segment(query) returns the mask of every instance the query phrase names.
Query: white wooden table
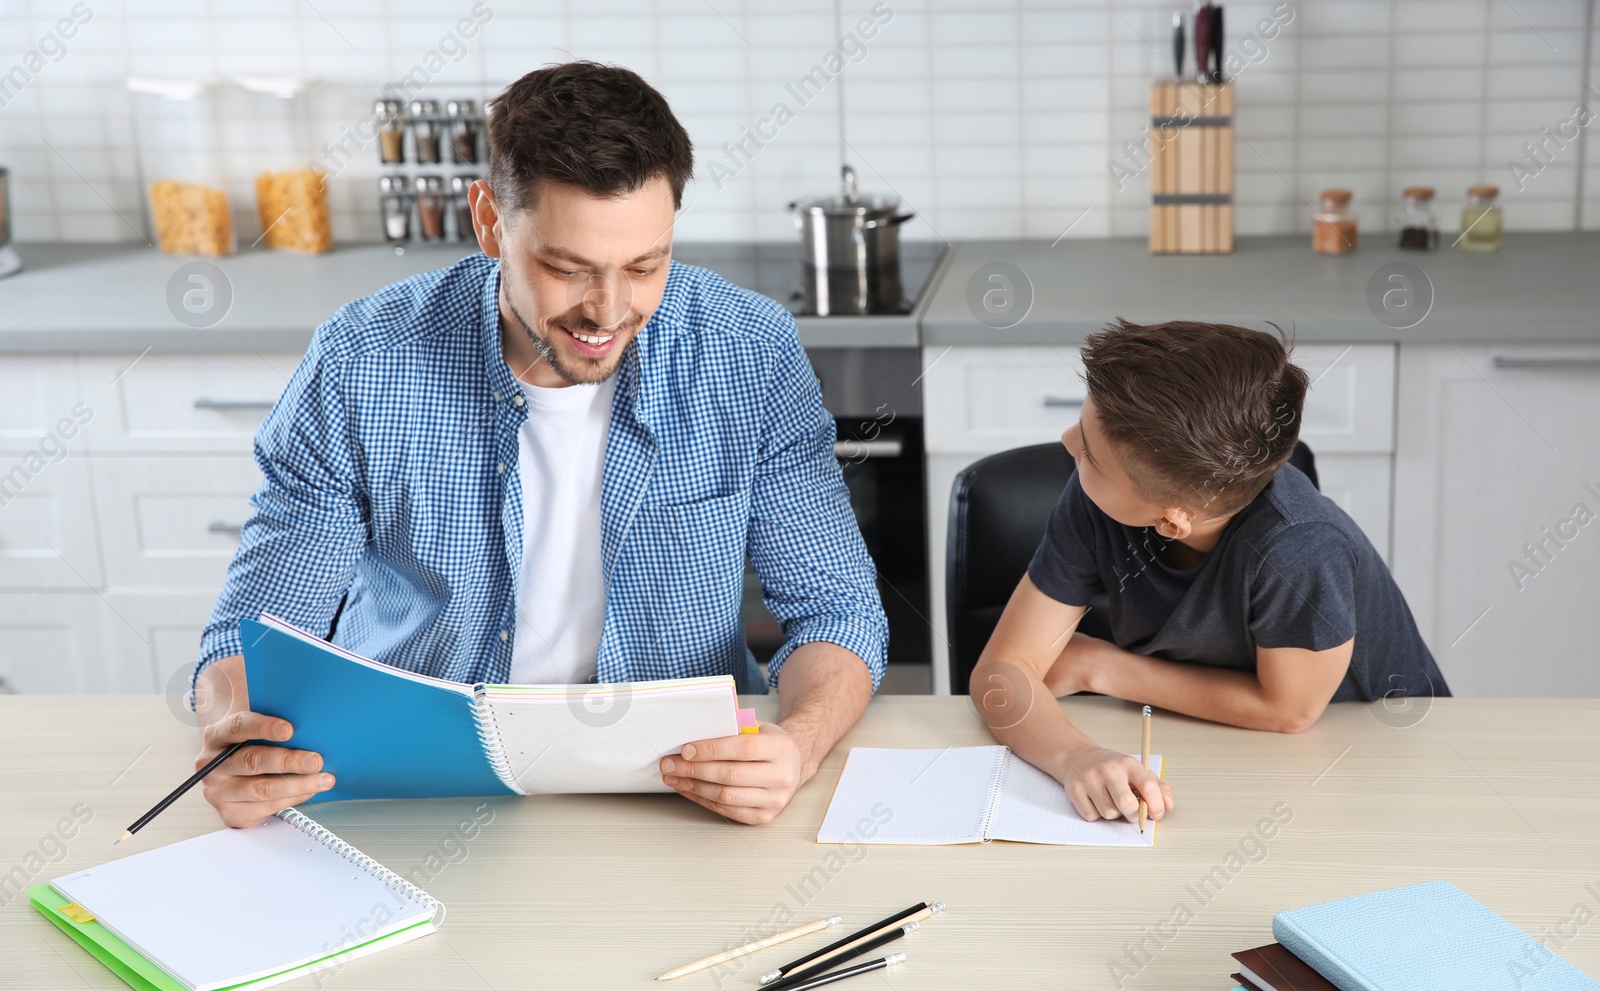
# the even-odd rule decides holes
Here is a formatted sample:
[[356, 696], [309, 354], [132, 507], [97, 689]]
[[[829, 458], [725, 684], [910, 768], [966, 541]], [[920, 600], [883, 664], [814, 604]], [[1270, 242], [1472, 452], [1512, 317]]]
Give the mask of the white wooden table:
[[[950, 908], [899, 944], [907, 963], [842, 985], [851, 988], [1228, 988], [1231, 952], [1270, 941], [1273, 912], [1352, 894], [1432, 879], [1449, 879], [1530, 933], [1562, 939], [1564, 957], [1600, 977], [1600, 701], [1437, 699], [1419, 721], [1360, 704], [1334, 705], [1314, 729], [1297, 736], [1255, 733], [1158, 714], [1154, 738], [1178, 800], [1153, 849], [1092, 849], [998, 843], [951, 847], [817, 846], [813, 841], [849, 745], [930, 747], [992, 743], [964, 697], [881, 697], [776, 824], [737, 827], [673, 795], [519, 798], [451, 800], [314, 804], [303, 808], [347, 840], [447, 903], [448, 917], [439, 933], [284, 988], [385, 989], [662, 988], [653, 975], [756, 934], [837, 912], [858, 927], [919, 900], [945, 900]], [[127, 845], [111, 848], [122, 828], [191, 771], [198, 737], [155, 696], [0, 696], [0, 988], [122, 988], [121, 983], [13, 893], [16, 876], [54, 854], [29, 884], [220, 827], [197, 788]], [[754, 988], [757, 975], [843, 933], [836, 929], [674, 982], [681, 989]], [[1082, 698], [1063, 702], [1074, 720], [1107, 746], [1138, 747], [1136, 708], [1114, 700]], [[44, 837], [83, 802], [93, 819], [58, 852]], [[1258, 823], [1276, 812], [1283, 825], [1263, 840]], [[460, 823], [494, 814], [468, 839]], [[1579, 904], [1595, 917], [1584, 926], [1572, 922]], [[770, 718], [772, 699], [754, 702]]]

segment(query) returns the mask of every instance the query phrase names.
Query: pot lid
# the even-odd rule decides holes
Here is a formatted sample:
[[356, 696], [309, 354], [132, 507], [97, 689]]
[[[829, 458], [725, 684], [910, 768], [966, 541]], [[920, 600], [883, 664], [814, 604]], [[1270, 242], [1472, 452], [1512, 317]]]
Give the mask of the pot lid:
[[838, 194], [795, 201], [788, 204], [791, 211], [803, 213], [820, 214], [832, 217], [856, 217], [864, 219], [872, 219], [889, 216], [895, 212], [900, 202], [898, 197], [872, 194], [861, 195], [858, 189], [856, 173], [852, 166], [847, 164], [841, 167], [841, 187]]

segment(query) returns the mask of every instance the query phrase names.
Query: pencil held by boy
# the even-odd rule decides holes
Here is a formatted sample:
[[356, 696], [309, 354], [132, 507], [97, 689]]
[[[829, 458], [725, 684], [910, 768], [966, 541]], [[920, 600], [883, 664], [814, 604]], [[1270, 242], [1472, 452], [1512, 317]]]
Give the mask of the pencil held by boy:
[[[1309, 376], [1292, 362], [1281, 336], [1234, 326], [1181, 321], [1143, 327], [1118, 319], [1082, 347], [1088, 394], [1079, 420], [1061, 438], [1076, 464], [1036, 552], [973, 671], [968, 689], [997, 739], [1060, 781], [1085, 819], [1135, 817], [1141, 797], [1158, 821], [1173, 805], [1171, 788], [1122, 750], [1103, 748], [1074, 726], [1054, 698], [1087, 690], [1239, 727], [1291, 733], [1312, 727], [1330, 702], [1450, 693], [1388, 568], [1356, 523], [1288, 461], [1298, 438]], [[1075, 632], [1092, 596], [1106, 592], [1114, 643]]]

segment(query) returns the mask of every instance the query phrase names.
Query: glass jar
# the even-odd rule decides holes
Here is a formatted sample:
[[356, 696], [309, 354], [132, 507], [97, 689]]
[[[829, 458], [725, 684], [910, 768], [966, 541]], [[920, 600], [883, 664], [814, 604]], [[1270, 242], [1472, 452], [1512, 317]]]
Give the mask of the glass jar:
[[1503, 243], [1503, 219], [1502, 208], [1496, 202], [1499, 190], [1495, 185], [1479, 185], [1467, 188], [1468, 202], [1462, 213], [1462, 232], [1458, 240], [1460, 249], [1483, 252], [1492, 252], [1500, 249]]
[[134, 126], [141, 139], [138, 143], [138, 168], [147, 181], [148, 207], [157, 242], [162, 252], [184, 255], [223, 256], [236, 251], [236, 225], [232, 208], [233, 201], [223, 125], [230, 118], [225, 85], [212, 81], [128, 78]]
[[378, 145], [381, 165], [398, 165], [405, 163], [404, 144], [404, 132], [405, 126], [403, 101], [394, 99], [378, 99], [375, 104], [374, 109], [379, 141]]
[[1321, 207], [1313, 216], [1313, 234], [1312, 245], [1315, 253], [1342, 254], [1355, 250], [1357, 243], [1357, 214], [1348, 207], [1353, 195], [1349, 189], [1327, 189], [1320, 192]]
[[411, 211], [411, 194], [407, 176], [397, 174], [380, 176], [378, 182], [380, 193], [380, 210], [385, 240], [392, 242], [404, 242], [410, 239]]
[[1438, 225], [1430, 205], [1436, 191], [1430, 187], [1409, 187], [1403, 190], [1404, 203], [1396, 213], [1396, 224], [1399, 234], [1398, 248], [1409, 250], [1431, 251], [1437, 249], [1439, 237]]
[[411, 125], [413, 136], [416, 162], [420, 164], [438, 164], [442, 163], [441, 152], [439, 106], [437, 100], [415, 100], [410, 104]]
[[416, 198], [421, 238], [426, 241], [443, 241], [445, 234], [446, 200], [444, 179], [441, 175], [418, 175], [416, 182]]
[[445, 106], [453, 164], [475, 164], [479, 163], [478, 137], [482, 122], [476, 113], [475, 102], [468, 100], [451, 100]]
[[451, 176], [449, 180], [451, 207], [454, 218], [453, 240], [477, 244], [477, 237], [470, 206], [469, 193], [472, 184], [478, 177], [468, 172]]

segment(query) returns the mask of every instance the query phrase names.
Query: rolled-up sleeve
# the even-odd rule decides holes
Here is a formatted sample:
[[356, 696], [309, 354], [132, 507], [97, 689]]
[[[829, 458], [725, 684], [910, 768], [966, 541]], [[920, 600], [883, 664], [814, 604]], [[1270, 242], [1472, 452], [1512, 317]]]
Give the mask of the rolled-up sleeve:
[[795, 332], [778, 346], [763, 414], [759, 458], [754, 475], [750, 513], [749, 546], [752, 564], [763, 588], [763, 602], [780, 625], [786, 640], [769, 663], [769, 683], [776, 687], [781, 666], [796, 647], [809, 642], [832, 642], [853, 652], [868, 665], [875, 693], [886, 670], [888, 626], [877, 589], [875, 566], [865, 547], [833, 449], [835, 434], [834, 420], [823, 407], [820, 386]]
[[203, 670], [218, 659], [243, 653], [238, 623], [267, 611], [311, 632], [325, 632], [350, 583], [367, 538], [368, 526], [358, 446], [355, 442], [341, 385], [340, 365], [325, 351], [325, 334], [320, 330], [284, 392], [255, 435], [254, 456], [264, 478], [249, 502], [252, 506], [222, 589], [203, 635], [190, 686]]

